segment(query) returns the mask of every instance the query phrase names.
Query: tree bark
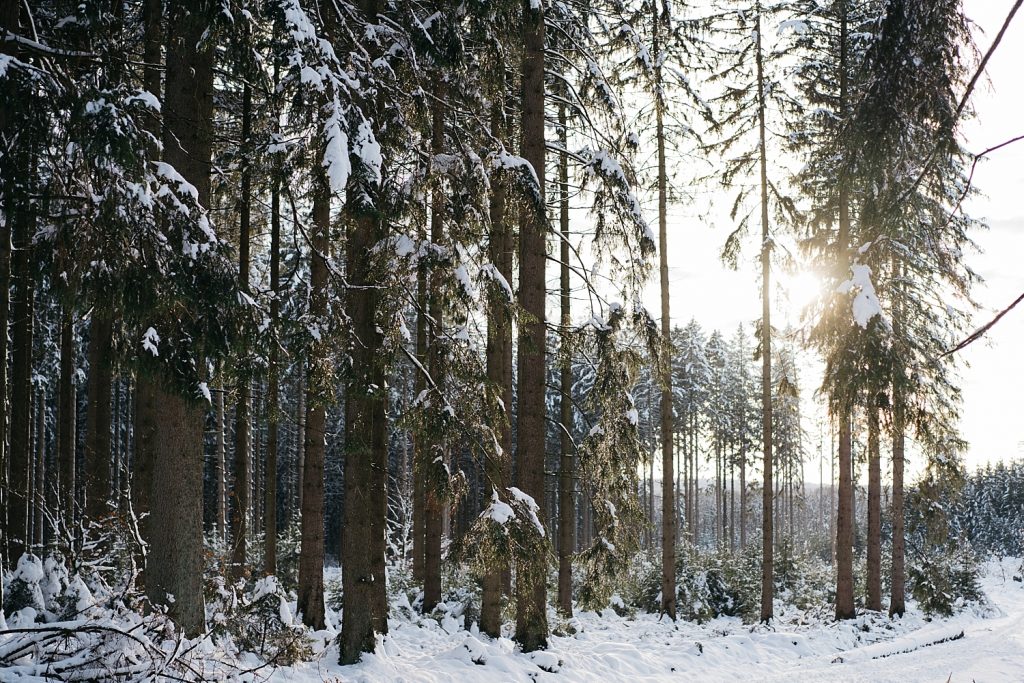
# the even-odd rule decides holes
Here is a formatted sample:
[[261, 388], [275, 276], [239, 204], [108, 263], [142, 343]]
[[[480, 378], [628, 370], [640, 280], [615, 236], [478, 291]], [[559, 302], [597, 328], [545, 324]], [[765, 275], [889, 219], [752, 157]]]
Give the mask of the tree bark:
[[[235, 579], [247, 573], [247, 547], [250, 530], [250, 511], [252, 506], [251, 485], [252, 462], [251, 453], [251, 384], [248, 374], [248, 368], [242, 368], [238, 382], [238, 398], [235, 411], [236, 420], [234, 458], [235, 477], [233, 490], [234, 504], [231, 509], [232, 550], [230, 575]], [[247, 161], [243, 161], [238, 209], [239, 217], [239, 289], [248, 295], [249, 285], [251, 209], [251, 179]], [[241, 131], [243, 149], [247, 147], [251, 126], [251, 89], [247, 82], [243, 87]], [[248, 353], [243, 340], [243, 360]]]
[[[0, 195], [6, 208], [0, 221], [0, 529], [4, 537], [0, 541], [0, 572], [17, 560], [10, 555], [13, 527], [8, 516], [11, 499], [9, 490], [8, 467], [9, 452], [8, 445], [8, 326], [10, 315], [12, 236], [12, 224], [15, 220], [16, 212], [11, 209], [24, 204], [12, 198], [14, 184], [9, 182], [10, 178], [5, 174], [0, 176]], [[0, 7], [0, 29], [19, 32], [19, 4], [9, 0]], [[0, 108], [0, 136], [6, 137], [11, 124], [8, 111]], [[9, 43], [0, 47], [0, 51], [7, 53], [16, 49]], [[0, 584], [0, 606], [3, 602], [3, 588]], [[17, 174], [17, 168], [11, 168], [12, 175]]]
[[881, 611], [881, 486], [878, 409], [872, 396], [868, 406], [868, 449], [869, 471], [868, 494], [867, 595], [866, 607], [870, 610]]
[[280, 179], [274, 178], [272, 188], [271, 204], [270, 279], [271, 298], [270, 311], [271, 345], [268, 364], [267, 401], [267, 443], [265, 473], [265, 489], [264, 508], [265, 530], [264, 571], [267, 575], [277, 574], [277, 546], [278, 524], [277, 517], [278, 475], [277, 470], [280, 408], [279, 401], [279, 342], [277, 338], [278, 321], [280, 314], [280, 236], [281, 228]]
[[[301, 529], [297, 608], [305, 625], [317, 630], [325, 628], [324, 584], [323, 579], [324, 553], [324, 477], [326, 420], [324, 376], [327, 350], [323, 341], [314, 341], [310, 349], [306, 377], [306, 393], [305, 443], [302, 474]], [[323, 321], [327, 312], [327, 289], [330, 217], [330, 196], [326, 177], [320, 172], [315, 181], [313, 204], [313, 219], [312, 250], [310, 270], [310, 317], [317, 322]]]
[[[849, 619], [855, 616], [853, 577], [854, 512], [852, 466], [852, 442], [851, 407], [846, 407], [839, 415], [838, 461], [839, 477], [835, 535], [835, 553], [837, 577], [836, 606], [836, 620]], [[839, 178], [839, 232], [836, 246], [840, 255], [838, 260], [840, 277], [844, 277], [849, 265], [846, 251], [850, 237], [849, 195], [846, 178]], [[840, 31], [840, 115], [845, 117], [847, 97], [847, 40], [848, 34], [847, 3], [843, 0], [841, 8]]]
[[8, 562], [14, 567], [31, 542], [29, 535], [29, 501], [32, 423], [32, 388], [31, 384], [34, 318], [34, 290], [32, 237], [34, 220], [25, 210], [7, 214], [13, 222], [12, 292], [11, 339], [12, 353], [11, 366], [9, 456], [6, 540]]
[[747, 538], [746, 534], [747, 528], [746, 467], [746, 453], [745, 448], [741, 450], [740, 471], [740, 548], [745, 550]]
[[763, 492], [762, 561], [761, 622], [769, 622], [773, 617], [773, 560], [774, 556], [773, 499], [773, 444], [771, 331], [770, 312], [770, 271], [771, 245], [769, 229], [768, 194], [765, 116], [766, 112], [761, 23], [761, 18], [759, 14], [756, 23], [756, 68], [758, 99], [759, 163], [760, 173], [760, 212], [762, 233], [761, 260], [762, 315], [761, 326], [762, 394]]
[[[150, 493], [153, 477], [153, 441], [155, 429], [155, 384], [140, 371], [136, 376], [136, 382], [132, 431], [132, 474], [131, 505], [143, 539], [150, 539], [149, 527]], [[158, 98], [162, 96], [161, 75], [163, 62], [162, 49], [163, 44], [162, 35], [163, 5], [161, 0], [142, 0], [143, 44], [143, 57], [146, 64], [143, 71], [143, 81], [145, 89]], [[146, 119], [147, 130], [157, 139], [161, 139], [161, 119], [157, 114]], [[138, 580], [139, 588], [145, 588], [148, 558], [144, 556], [141, 560], [142, 567]]]
[[661, 368], [660, 432], [662, 464], [662, 545], [661, 612], [672, 620], [676, 620], [676, 589], [675, 576], [676, 554], [676, 529], [674, 478], [673, 430], [671, 325], [667, 245], [667, 169], [664, 124], [664, 112], [665, 106], [662, 89], [662, 68], [659, 60], [661, 36], [661, 18], [657, 1], [652, 4], [653, 18], [653, 42], [655, 58], [655, 105], [658, 178], [659, 266], [661, 305], [661, 330], [663, 349]]
[[[425, 492], [425, 520], [424, 593], [422, 609], [425, 614], [432, 612], [442, 598], [441, 571], [442, 531], [444, 507], [435, 490], [428, 486]], [[431, 270], [429, 280], [429, 318], [428, 369], [437, 391], [442, 394], [447, 383], [441, 347], [444, 334], [444, 315], [441, 286], [442, 274], [436, 267]], [[435, 177], [431, 200], [430, 236], [432, 245], [440, 249], [446, 248], [443, 219], [445, 210], [445, 200], [441, 179]], [[431, 150], [433, 155], [441, 154], [444, 150], [445, 86], [440, 82], [436, 85], [432, 107], [432, 131]], [[428, 461], [423, 464], [430, 470], [435, 470], [438, 457], [443, 463], [447, 462], [448, 454], [442, 436], [430, 429], [432, 438], [424, 445]], [[437, 399], [439, 406], [444, 399], [440, 394]]]
[[217, 538], [222, 542], [227, 542], [228, 535], [227, 520], [226, 446], [225, 393], [222, 382], [221, 388], [217, 390], [215, 402], [216, 406], [216, 432], [215, 436], [216, 446], [215, 475], [216, 499], [215, 503], [216, 511], [216, 522]]
[[301, 511], [303, 507], [304, 497], [303, 474], [305, 470], [306, 416], [307, 412], [306, 406], [307, 383], [300, 368], [299, 376], [296, 381], [298, 397], [296, 413], [296, 467], [298, 484], [296, 488], [296, 510]]
[[386, 224], [372, 216], [356, 216], [347, 246], [347, 270], [351, 284], [349, 312], [352, 318], [353, 334], [359, 341], [352, 346], [354, 375], [346, 390], [346, 418], [344, 535], [342, 541], [343, 592], [345, 599], [340, 650], [341, 664], [357, 663], [363, 652], [373, 652], [377, 634], [387, 633], [387, 610], [385, 568], [387, 459], [387, 393], [379, 389], [385, 386], [385, 359], [381, 358], [382, 334], [375, 321], [381, 294], [374, 288], [357, 286], [374, 281], [371, 249], [386, 237]]
[[[520, 216], [520, 276], [519, 301], [526, 318], [520, 325], [518, 351], [518, 373], [517, 460], [520, 488], [537, 503], [542, 525], [546, 516], [544, 479], [546, 418], [546, 345], [545, 306], [546, 224], [543, 199], [545, 188], [545, 131], [544, 108], [545, 34], [543, 4], [528, 0], [523, 3], [523, 34], [521, 154], [531, 165], [538, 180], [538, 205], [524, 207]], [[520, 566], [516, 588], [517, 617], [515, 638], [525, 652], [546, 648], [548, 635], [547, 613], [546, 558], [529, 558], [537, 565], [531, 570]]]
[[[387, 634], [386, 541], [388, 459], [387, 419], [388, 393], [385, 389], [391, 360], [384, 355], [383, 333], [377, 322], [377, 315], [383, 304], [383, 294], [375, 287], [368, 286], [381, 278], [374, 264], [373, 249], [389, 236], [389, 222], [373, 207], [364, 207], [356, 195], [366, 190], [376, 194], [378, 187], [355, 188], [350, 185], [348, 208], [351, 215], [351, 226], [346, 252], [346, 268], [350, 285], [348, 311], [351, 317], [352, 350], [352, 372], [346, 386], [344, 492], [344, 532], [341, 545], [343, 591], [345, 603], [339, 649], [341, 664], [357, 663], [363, 652], [373, 652], [377, 634]], [[363, 18], [372, 24], [379, 22], [380, 0], [361, 0]]]
[[572, 599], [572, 559], [575, 552], [576, 511], [575, 486], [575, 456], [571, 434], [573, 422], [572, 403], [572, 357], [567, 342], [571, 325], [570, 273], [569, 262], [570, 219], [566, 108], [563, 101], [558, 107], [559, 143], [561, 147], [558, 164], [559, 182], [560, 268], [560, 319], [563, 338], [561, 359], [559, 408], [560, 412], [560, 449], [558, 490], [559, 516], [559, 541], [558, 596], [559, 610], [565, 618], [573, 615]]
[[[486, 353], [487, 377], [498, 393], [504, 413], [495, 426], [501, 452], [496, 460], [488, 460], [486, 469], [487, 479], [495, 490], [502, 491], [509, 485], [512, 449], [512, 323], [509, 311], [510, 303], [503, 294], [492, 291], [488, 298], [487, 345]], [[500, 181], [492, 185], [489, 210], [491, 227], [489, 247], [489, 259], [510, 286], [512, 282], [513, 251], [512, 236], [506, 213], [506, 188]], [[492, 567], [483, 579], [480, 630], [494, 638], [501, 637], [501, 599], [510, 567]], [[496, 140], [504, 140], [507, 134], [503, 101], [506, 88], [502, 84], [492, 106], [491, 130]]]
[[[413, 445], [414, 473], [413, 496], [413, 581], [422, 582], [425, 576], [425, 543], [426, 489], [424, 479], [429, 460], [427, 445], [422, 436], [416, 436]], [[427, 268], [422, 262], [417, 265], [417, 302], [418, 308], [416, 324], [416, 356], [419, 363], [425, 368], [427, 361], [427, 321], [428, 297]], [[426, 379], [422, 372], [417, 370], [414, 382], [414, 391], [416, 396], [420, 396], [427, 386]], [[425, 229], [420, 226], [420, 239], [425, 241]]]
[[46, 520], [45, 511], [47, 506], [48, 496], [46, 461], [46, 389], [41, 383], [36, 391], [35, 408], [36, 427], [34, 448], [35, 452], [34, 469], [34, 475], [35, 479], [33, 503], [34, 519], [33, 525], [34, 533], [34, 544], [37, 549], [37, 554], [42, 556], [46, 535]]
[[[146, 572], [146, 589], [152, 603], [168, 604], [170, 616], [187, 635], [194, 636], [203, 630], [205, 618], [202, 585], [203, 561], [202, 515], [203, 438], [203, 411], [194, 398], [188, 398], [159, 379], [147, 377], [139, 382], [148, 384], [150, 406], [146, 410], [150, 437], [139, 455], [151, 470], [149, 505], [152, 514], [146, 526], [150, 551]], [[164, 143], [164, 159], [196, 187], [199, 205], [210, 206], [210, 163], [212, 148], [214, 46], [205, 35], [213, 20], [215, 9], [207, 0], [172, 0], [169, 5]]]
[[113, 372], [113, 322], [109, 314], [100, 307], [93, 311], [88, 349], [89, 370], [88, 385], [88, 402], [86, 408], [86, 434], [84, 447], [85, 463], [85, 516], [91, 522], [98, 522], [109, 514], [111, 437], [110, 430], [112, 416], [111, 407]]
[[853, 548], [854, 530], [853, 507], [852, 454], [852, 435], [849, 415], [845, 414], [840, 417], [839, 438], [839, 455], [838, 459], [839, 477], [836, 547], [837, 580], [836, 597], [836, 620], [855, 618], [853, 566]]
[[905, 554], [904, 483], [905, 451], [904, 424], [904, 412], [899, 391], [894, 391], [894, 400], [892, 444], [893, 475], [892, 496], [892, 577], [891, 581], [890, 616], [902, 616], [905, 612], [905, 585], [906, 579]]
[[62, 312], [60, 347], [60, 373], [58, 385], [58, 398], [57, 451], [59, 486], [59, 506], [69, 533], [75, 528], [76, 507], [75, 502], [75, 456], [77, 403], [76, 398], [74, 350], [75, 346], [73, 317], [70, 309], [66, 307]]

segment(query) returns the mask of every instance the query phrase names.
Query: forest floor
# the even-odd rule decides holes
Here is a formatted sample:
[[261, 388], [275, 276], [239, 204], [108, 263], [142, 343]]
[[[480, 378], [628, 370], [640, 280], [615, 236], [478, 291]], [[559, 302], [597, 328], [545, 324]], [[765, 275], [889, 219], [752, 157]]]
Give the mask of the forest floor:
[[335, 646], [326, 647], [318, 661], [278, 670], [269, 679], [276, 682], [338, 681], [406, 683], [454, 681], [488, 682], [493, 681], [658, 681], [667, 680], [726, 681], [872, 681], [975, 683], [1024, 682], [1024, 585], [1011, 578], [1019, 571], [1020, 559], [985, 564], [981, 584], [988, 598], [987, 604], [970, 606], [952, 618], [928, 620], [913, 607], [904, 618], [894, 621], [879, 613], [866, 613], [847, 623], [834, 623], [827, 612], [812, 613], [790, 609], [779, 613], [773, 627], [744, 625], [738, 618], [721, 618], [702, 624], [661, 620], [655, 615], [618, 616], [613, 611], [582, 613], [570, 622], [577, 629], [574, 635], [552, 637], [548, 651], [531, 654], [518, 653], [510, 639], [492, 640], [472, 630], [467, 632], [456, 619], [392, 619], [391, 632], [372, 655], [353, 667], [338, 666]]

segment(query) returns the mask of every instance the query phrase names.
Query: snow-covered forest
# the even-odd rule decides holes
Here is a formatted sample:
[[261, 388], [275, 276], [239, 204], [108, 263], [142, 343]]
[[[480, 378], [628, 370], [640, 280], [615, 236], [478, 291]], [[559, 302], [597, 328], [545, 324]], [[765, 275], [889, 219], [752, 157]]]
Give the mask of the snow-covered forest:
[[[1024, 465], [1018, 461], [969, 470], [962, 431], [961, 348], [977, 339], [973, 237], [985, 222], [971, 215], [976, 163], [990, 151], [969, 150], [962, 133], [988, 62], [1024, 0], [1008, 1], [1003, 29], [981, 39], [957, 0], [0, 0], [0, 679], [20, 681], [391, 680], [886, 680], [1024, 680]], [[701, 221], [717, 226], [721, 268], [756, 267], [748, 293], [762, 314], [729, 330], [681, 316], [688, 302], [670, 298], [670, 270], [686, 264], [688, 231]], [[778, 296], [780, 279], [806, 286], [798, 306]], [[716, 297], [698, 282], [685, 296]], [[926, 664], [901, 654], [936, 652]]]

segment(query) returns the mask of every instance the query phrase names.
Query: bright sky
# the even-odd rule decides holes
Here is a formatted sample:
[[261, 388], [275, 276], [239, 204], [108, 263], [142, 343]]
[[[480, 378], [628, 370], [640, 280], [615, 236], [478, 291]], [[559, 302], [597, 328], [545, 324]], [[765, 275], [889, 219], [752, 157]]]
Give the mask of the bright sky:
[[[730, 336], [740, 322], [755, 320], [760, 313], [756, 252], [748, 250], [738, 272], [724, 269], [719, 258], [721, 246], [731, 227], [728, 220], [718, 218], [711, 227], [698, 217], [696, 210], [680, 206], [669, 210], [669, 257], [673, 324], [684, 324], [693, 316], [709, 330], [718, 328]], [[962, 353], [969, 365], [962, 377], [964, 404], [962, 432], [971, 445], [967, 458], [969, 468], [991, 461], [1021, 457], [1024, 452], [1024, 407], [1018, 386], [1024, 379], [1024, 306], [1005, 317], [991, 332], [986, 341], [979, 342]], [[974, 318], [980, 326], [1024, 291], [1024, 148], [1024, 141], [997, 152], [977, 166], [975, 185], [985, 193], [968, 204], [971, 215], [987, 220], [990, 230], [973, 235], [982, 253], [968, 255], [969, 263], [986, 281], [974, 293], [982, 308]], [[967, 149], [976, 153], [1024, 133], [1024, 74], [1024, 16], [1018, 16], [988, 66], [989, 81], [976, 91], [974, 101], [978, 116], [965, 127]], [[986, 51], [1011, 6], [1011, 0], [964, 0], [967, 13], [978, 25], [977, 43], [982, 52]], [[809, 395], [821, 380], [812, 364], [804, 371], [803, 388]], [[813, 459], [818, 448], [813, 415], [804, 424], [810, 435], [809, 453]], [[648, 289], [649, 304], [657, 311], [657, 282]], [[806, 292], [793, 291], [792, 299], [805, 301]], [[732, 199], [725, 194], [711, 201], [727, 203]], [[806, 289], [806, 277], [796, 281]], [[818, 467], [811, 462], [808, 475]]]

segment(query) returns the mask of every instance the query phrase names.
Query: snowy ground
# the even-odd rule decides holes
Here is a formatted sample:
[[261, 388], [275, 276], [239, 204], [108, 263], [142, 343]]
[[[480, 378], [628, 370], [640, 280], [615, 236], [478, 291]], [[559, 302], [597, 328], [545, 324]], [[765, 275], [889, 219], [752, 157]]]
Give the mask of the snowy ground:
[[391, 632], [375, 653], [356, 666], [340, 667], [335, 647], [328, 647], [318, 661], [274, 672], [271, 682], [341, 681], [366, 682], [521, 681], [651, 681], [674, 680], [720, 681], [881, 681], [953, 683], [1024, 682], [1024, 584], [1011, 580], [1020, 560], [987, 564], [981, 584], [990, 600], [988, 607], [969, 609], [952, 619], [927, 621], [915, 611], [896, 623], [880, 615], [864, 616], [841, 625], [790, 613], [771, 629], [747, 626], [735, 619], [720, 619], [701, 625], [687, 623], [671, 624], [645, 614], [629, 620], [609, 613], [585, 613], [573, 620], [578, 632], [572, 636], [553, 636], [548, 651], [529, 655], [516, 652], [513, 642], [505, 638], [495, 641], [457, 627], [453, 619], [441, 626], [434, 620], [392, 621]]

